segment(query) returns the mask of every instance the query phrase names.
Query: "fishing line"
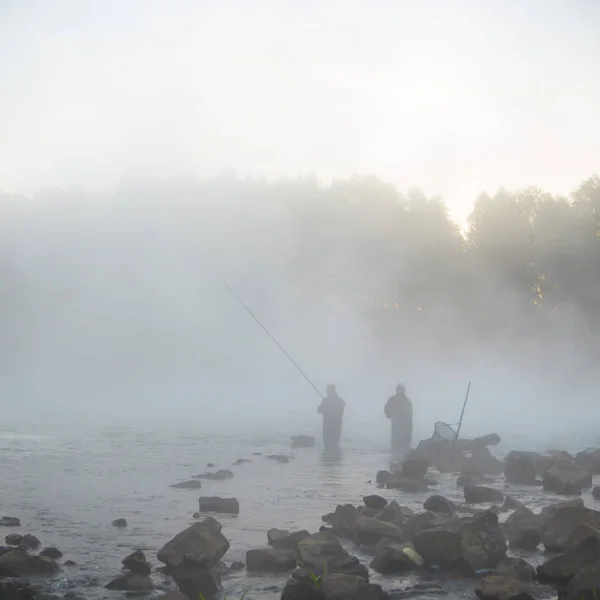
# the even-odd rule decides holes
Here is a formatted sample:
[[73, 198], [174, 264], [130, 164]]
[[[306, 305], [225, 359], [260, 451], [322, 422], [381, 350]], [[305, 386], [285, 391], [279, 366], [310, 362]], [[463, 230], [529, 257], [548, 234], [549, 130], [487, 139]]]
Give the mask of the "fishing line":
[[268, 330], [252, 311], [240, 298], [235, 292], [219, 275], [206, 261], [202, 260], [204, 265], [213, 275], [230, 293], [263, 330], [296, 368], [303, 377], [311, 386], [319, 396], [323, 400], [323, 396], [317, 387], [277, 340]]

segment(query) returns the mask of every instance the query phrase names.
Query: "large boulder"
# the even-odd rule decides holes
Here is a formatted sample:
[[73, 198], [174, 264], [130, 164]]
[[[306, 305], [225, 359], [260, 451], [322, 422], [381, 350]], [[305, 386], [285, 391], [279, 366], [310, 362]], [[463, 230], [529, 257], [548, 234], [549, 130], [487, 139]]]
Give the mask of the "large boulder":
[[483, 578], [475, 590], [476, 596], [481, 600], [536, 600], [529, 584], [504, 575], [490, 575]]
[[592, 564], [583, 568], [571, 579], [564, 592], [563, 596], [565, 600], [594, 600], [600, 596], [600, 560]]
[[580, 506], [562, 506], [555, 510], [547, 520], [541, 536], [541, 541], [544, 545], [547, 551], [556, 552], [561, 552], [566, 550], [569, 546], [569, 539], [575, 530], [580, 525], [587, 525], [600, 530], [600, 512]]
[[221, 579], [219, 571], [217, 568], [207, 566], [203, 567], [198, 566], [197, 563], [189, 563], [186, 559], [182, 564], [169, 571], [175, 581], [180, 591], [189, 599], [202, 598], [209, 598], [221, 590]]
[[523, 549], [532, 551], [536, 549], [540, 542], [542, 520], [538, 516], [525, 506], [514, 511], [506, 520], [503, 525], [504, 532], [511, 548]]
[[426, 512], [417, 514], [407, 520], [402, 526], [402, 530], [406, 540], [412, 540], [417, 534], [426, 529], [430, 529], [444, 524], [444, 520], [440, 518], [440, 515], [427, 510]]
[[151, 574], [151, 568], [143, 552], [139, 549], [126, 556], [122, 561], [122, 563], [125, 568], [132, 572], [147, 576]]
[[25, 534], [22, 538], [19, 546], [26, 550], [35, 550], [40, 548], [41, 544], [40, 540], [35, 536], [31, 534]]
[[154, 585], [151, 579], [146, 575], [134, 572], [127, 572], [110, 581], [106, 586], [106, 589], [113, 590], [135, 592], [147, 592], [154, 589]]
[[399, 542], [403, 541], [404, 537], [400, 528], [393, 524], [374, 518], [366, 517], [361, 515], [356, 520], [354, 528], [354, 541], [360, 545], [375, 546], [381, 539], [385, 538]]
[[23, 538], [23, 535], [12, 533], [13, 534], [8, 534], [5, 538], [5, 543], [9, 546], [18, 546], [20, 545]]
[[403, 460], [401, 468], [401, 474], [408, 479], [423, 479], [427, 472], [430, 462], [430, 461], [425, 455], [420, 455], [416, 452], [412, 452]]
[[199, 512], [212, 512], [226, 514], [239, 514], [240, 511], [238, 499], [234, 498], [210, 497], [199, 497]]
[[379, 585], [368, 583], [364, 578], [352, 575], [332, 573], [323, 579], [322, 586], [328, 600], [385, 600], [386, 594]]
[[593, 475], [597, 475], [600, 474], [600, 449], [595, 449], [591, 450], [587, 450], [580, 452], [575, 456], [575, 460], [576, 464], [580, 466], [589, 472]]
[[427, 564], [459, 569], [468, 572], [473, 573], [483, 569], [493, 569], [506, 555], [507, 545], [496, 514], [490, 511], [484, 511], [474, 516], [453, 521], [443, 526], [433, 529], [425, 529], [415, 536], [413, 542], [416, 550], [424, 559]]
[[363, 497], [363, 502], [366, 507], [373, 510], [380, 511], [384, 509], [387, 506], [388, 502], [386, 499], [378, 495], [369, 495]]
[[550, 559], [538, 566], [537, 571], [538, 580], [542, 583], [551, 583], [557, 585], [564, 586], [583, 568], [591, 565], [600, 558], [600, 542], [594, 538], [587, 538], [576, 547]]
[[320, 587], [315, 585], [310, 579], [306, 580], [300, 580], [293, 578], [289, 579], [284, 588], [281, 595], [281, 600], [327, 600], [327, 596], [325, 590]]
[[171, 568], [180, 567], [185, 559], [201, 567], [212, 567], [218, 564], [229, 548], [229, 541], [222, 535], [220, 524], [211, 517], [202, 522], [195, 523], [177, 535], [157, 552], [157, 559]]
[[354, 537], [356, 522], [361, 515], [357, 508], [350, 504], [345, 505], [338, 505], [333, 513], [322, 516], [323, 521], [331, 525], [334, 532], [340, 536], [349, 537]]
[[424, 560], [410, 544], [398, 543], [384, 539], [377, 544], [374, 557], [370, 566], [372, 570], [382, 574], [395, 574], [420, 569], [424, 564]]
[[59, 572], [59, 568], [55, 561], [50, 558], [42, 556], [31, 555], [24, 549], [18, 548], [5, 553], [0, 556], [0, 577], [11, 577], [22, 578], [52, 576]]
[[294, 532], [290, 532], [286, 530], [280, 530], [276, 528], [272, 528], [267, 533], [268, 544], [275, 548], [293, 550], [297, 551], [297, 545], [299, 541], [307, 538], [310, 534], [307, 530], [302, 530]]
[[456, 511], [456, 505], [451, 501], [443, 496], [439, 495], [431, 495], [424, 503], [424, 509], [435, 513], [439, 513], [451, 515]]
[[248, 571], [278, 573], [293, 570], [297, 565], [297, 561], [298, 557], [296, 551], [292, 549], [279, 549], [272, 547], [249, 550], [246, 554], [246, 563]]
[[600, 530], [585, 524], [579, 524], [573, 531], [569, 537], [567, 543], [567, 549], [573, 549], [586, 539], [589, 538], [596, 538], [600, 543]]
[[[328, 531], [321, 531], [298, 542], [298, 549], [300, 561], [304, 568], [315, 574], [322, 573], [325, 565], [328, 573], [346, 573], [364, 576], [368, 579], [368, 571], [360, 563], [357, 557], [351, 555], [344, 549], [335, 535]], [[296, 573], [297, 578], [302, 579], [302, 573]]]
[[532, 565], [522, 558], [507, 557], [500, 561], [496, 567], [495, 572], [498, 575], [503, 575], [509, 577], [528, 583], [532, 582], [534, 580], [536, 573], [534, 568]]
[[505, 460], [504, 473], [506, 480], [512, 483], [520, 485], [534, 485], [536, 482], [536, 470], [534, 458], [528, 452], [512, 451], [507, 456]]
[[502, 502], [505, 496], [498, 490], [484, 486], [469, 486], [464, 488], [464, 492], [465, 502], [471, 504]]
[[588, 470], [572, 462], [565, 460], [557, 460], [553, 464], [543, 475], [543, 486], [545, 491], [549, 491], [564, 495], [576, 495], [581, 494], [582, 490], [588, 488], [592, 488], [592, 475]]

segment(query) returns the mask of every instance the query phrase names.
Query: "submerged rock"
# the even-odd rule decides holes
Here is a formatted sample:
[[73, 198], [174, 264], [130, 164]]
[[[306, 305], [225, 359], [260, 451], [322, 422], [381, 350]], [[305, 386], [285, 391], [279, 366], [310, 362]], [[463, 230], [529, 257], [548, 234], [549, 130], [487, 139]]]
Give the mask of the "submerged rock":
[[202, 522], [194, 524], [178, 534], [157, 553], [157, 559], [171, 568], [182, 566], [185, 558], [188, 562], [192, 562], [198, 565], [212, 567], [218, 564], [229, 548], [229, 541], [222, 535], [220, 524], [211, 517]]
[[42, 550], [39, 554], [40, 556], [44, 556], [52, 559], [55, 560], [62, 558], [63, 554], [59, 549], [53, 546], [51, 546]]
[[202, 485], [200, 480], [196, 479], [191, 479], [193, 480], [184, 481], [174, 484], [168, 486], [172, 488], [185, 489], [201, 489]]
[[234, 473], [227, 469], [220, 469], [214, 473], [208, 472], [200, 474], [193, 476], [193, 479], [202, 479], [218, 481], [222, 481], [230, 479], [234, 477]]
[[148, 576], [133, 572], [127, 572], [114, 579], [106, 585], [106, 589], [111, 590], [142, 592], [150, 591], [154, 589], [154, 585], [152, 581]]
[[55, 574], [59, 571], [59, 567], [52, 559], [42, 556], [31, 555], [25, 550], [21, 548], [17, 548], [6, 553], [0, 556], [0, 577], [13, 577], [22, 578], [44, 576], [51, 576]]
[[290, 532], [286, 530], [281, 530], [274, 528], [267, 531], [268, 544], [274, 548], [285, 549], [291, 549], [297, 551], [297, 546], [300, 541], [307, 538], [310, 534], [307, 530], [302, 530], [294, 532]]
[[199, 508], [200, 512], [213, 512], [225, 514], [239, 514], [240, 509], [238, 500], [235, 498], [209, 497], [201, 497], [199, 500]]
[[0, 519], [0, 526], [11, 527], [18, 527], [20, 526], [20, 522], [18, 518], [7, 516], [5, 516]]
[[528, 583], [532, 582], [534, 580], [536, 573], [533, 566], [522, 558], [516, 558], [508, 557], [501, 560], [496, 567], [495, 572], [498, 575], [502, 575]]
[[289, 463], [290, 459], [290, 457], [285, 455], [276, 454], [272, 454], [265, 457], [269, 460], [272, 460], [281, 463]]
[[429, 511], [437, 513], [441, 513], [451, 515], [456, 511], [456, 505], [451, 501], [443, 496], [439, 495], [431, 495], [424, 503], [424, 508]]
[[298, 556], [295, 550], [285, 549], [279, 549], [272, 547], [261, 549], [257, 549], [249, 550], [246, 554], [246, 558], [247, 570], [252, 571], [279, 573], [293, 570], [297, 565]]
[[474, 486], [470, 487], [465, 487], [464, 490], [465, 502], [471, 504], [502, 502], [504, 499], [504, 495], [498, 490], [484, 486]]
[[490, 575], [483, 578], [475, 590], [476, 596], [482, 600], [535, 600], [530, 586], [523, 582], [504, 575]]
[[302, 435], [291, 436], [291, 444], [292, 448], [308, 448], [316, 446], [316, 440], [314, 436]]
[[384, 509], [388, 505], [388, 501], [384, 498], [378, 495], [369, 495], [363, 497], [363, 502], [366, 507], [373, 510], [379, 511]]
[[127, 521], [123, 518], [119, 518], [112, 521], [112, 526], [122, 528], [127, 526]]
[[[238, 466], [244, 464], [252, 462], [250, 459], [242, 458], [238, 458], [233, 464], [234, 466]], [[254, 452], [253, 455], [257, 456], [261, 456], [262, 454], [258, 452]]]
[[537, 473], [534, 459], [529, 452], [512, 451], [507, 456], [505, 461], [504, 472], [506, 480], [512, 483], [520, 485], [535, 485]]

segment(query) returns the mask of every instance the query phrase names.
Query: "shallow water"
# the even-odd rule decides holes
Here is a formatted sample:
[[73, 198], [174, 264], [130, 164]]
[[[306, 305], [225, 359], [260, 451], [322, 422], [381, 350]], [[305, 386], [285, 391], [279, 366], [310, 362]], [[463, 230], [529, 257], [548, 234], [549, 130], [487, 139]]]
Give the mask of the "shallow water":
[[[359, 503], [363, 495], [375, 492], [374, 479], [376, 470], [389, 467], [390, 458], [383, 443], [374, 444], [367, 439], [346, 439], [338, 461], [327, 460], [319, 448], [291, 451], [287, 437], [232, 437], [192, 432], [93, 427], [72, 429], [47, 426], [33, 434], [22, 428], [0, 433], [0, 471], [3, 483], [0, 504], [2, 514], [20, 518], [22, 527], [1, 532], [29, 532], [40, 538], [43, 546], [56, 545], [64, 554], [63, 561], [74, 560], [78, 566], [64, 569], [53, 585], [58, 594], [73, 589], [86, 599], [122, 598], [123, 593], [106, 591], [103, 586], [120, 572], [122, 558], [135, 548], [142, 548], [153, 566], [159, 566], [155, 552], [174, 535], [192, 523], [200, 495], [236, 496], [242, 509], [239, 516], [217, 516], [231, 545], [224, 561], [244, 560], [246, 550], [267, 545], [266, 532], [272, 527], [316, 531], [322, 523], [321, 516], [343, 503]], [[278, 598], [288, 576], [252, 577], [242, 571], [224, 580], [224, 590], [232, 597], [249, 588], [248, 598]], [[233, 470], [236, 476], [228, 481], [203, 481], [203, 490], [170, 489], [169, 485], [206, 471], [208, 462]], [[562, 498], [545, 494], [541, 489], [505, 486], [501, 477], [497, 484], [535, 510]], [[378, 490], [379, 494], [419, 510], [427, 494], [407, 494], [394, 490]], [[463, 491], [455, 486], [455, 477], [436, 474], [440, 483], [434, 491], [461, 503]], [[400, 589], [416, 582], [412, 577], [372, 577], [387, 589]], [[472, 597], [473, 581], [443, 584], [455, 596]], [[289, 453], [295, 457], [287, 464], [280, 464], [252, 453]], [[520, 440], [505, 439], [497, 454], [509, 447], [536, 449]], [[562, 446], [573, 450], [590, 444], [569, 437]], [[128, 527], [121, 530], [110, 525], [119, 516], [127, 519]], [[171, 585], [158, 573], [153, 577], [161, 590]], [[231, 465], [237, 458], [251, 458], [252, 462], [235, 467]], [[370, 558], [352, 547], [348, 549], [368, 563]], [[588, 491], [584, 497], [586, 504], [598, 508]]]

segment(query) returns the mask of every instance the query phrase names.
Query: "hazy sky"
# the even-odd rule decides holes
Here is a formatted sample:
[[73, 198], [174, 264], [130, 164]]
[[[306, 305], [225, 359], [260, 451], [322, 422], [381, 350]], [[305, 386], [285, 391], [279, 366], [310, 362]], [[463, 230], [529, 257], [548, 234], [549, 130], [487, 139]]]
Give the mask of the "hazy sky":
[[536, 183], [562, 194], [600, 167], [600, 77], [600, 2], [596, 0], [338, 0], [236, 0], [0, 0], [0, 190], [29, 193], [45, 185], [83, 185], [96, 189], [112, 189], [122, 176], [197, 174], [206, 177], [228, 167], [245, 174], [288, 175], [311, 171], [324, 179], [371, 172], [404, 188], [416, 184], [431, 194], [442, 193], [455, 217], [463, 218], [479, 190]]

